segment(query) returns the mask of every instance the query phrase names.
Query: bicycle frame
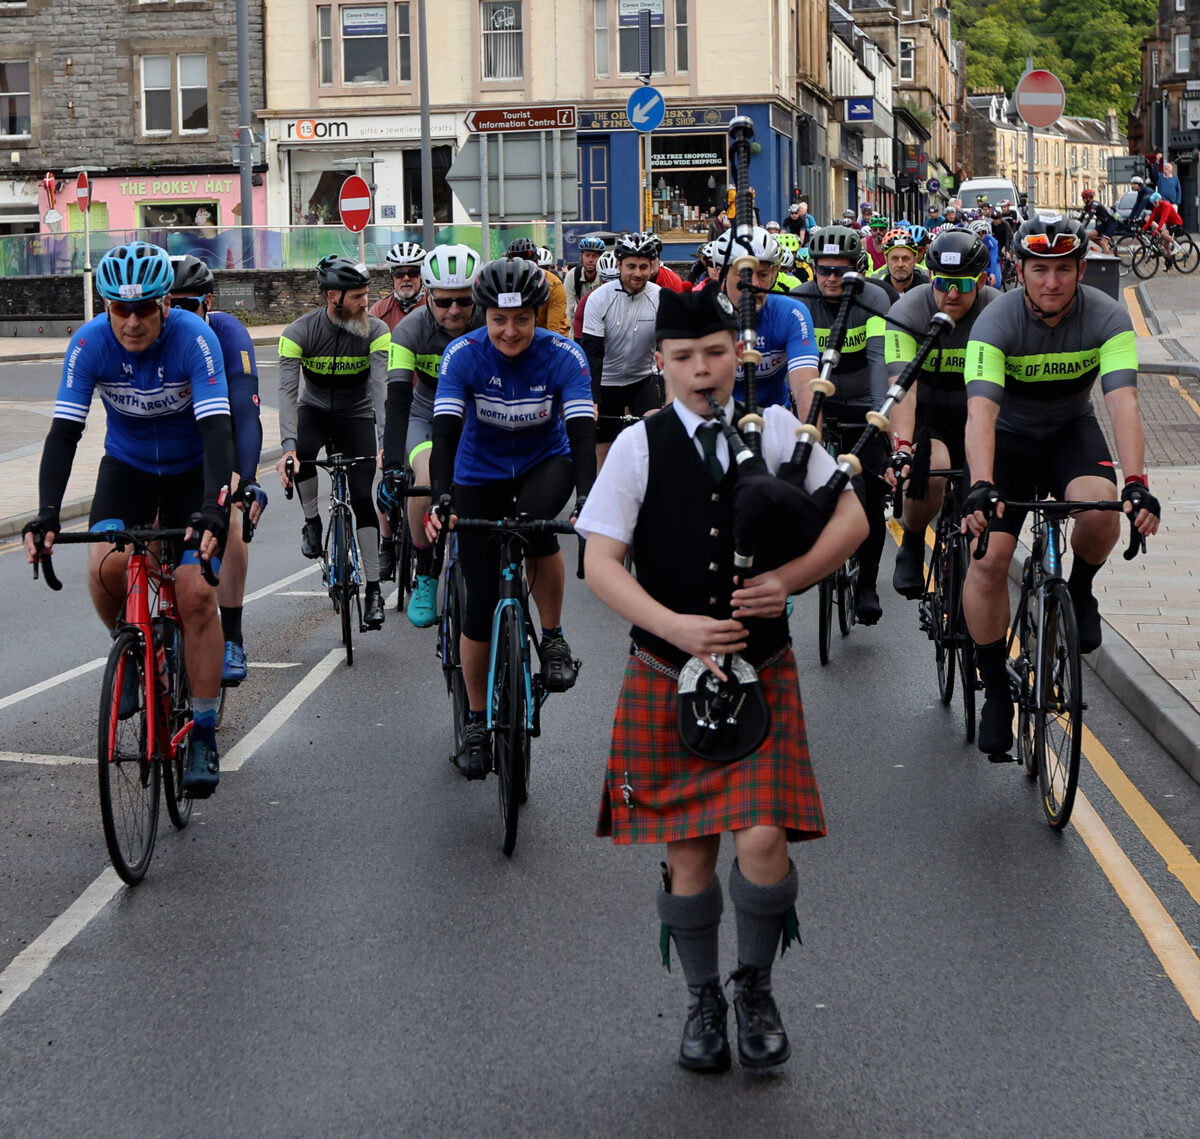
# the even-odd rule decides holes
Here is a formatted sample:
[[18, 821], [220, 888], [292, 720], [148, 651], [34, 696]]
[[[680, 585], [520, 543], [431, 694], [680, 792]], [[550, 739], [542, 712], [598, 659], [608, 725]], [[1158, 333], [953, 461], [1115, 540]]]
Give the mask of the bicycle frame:
[[487, 727], [494, 730], [495, 681], [500, 625], [507, 607], [517, 607], [526, 650], [522, 652], [523, 674], [527, 711], [526, 727], [535, 738], [540, 734], [540, 706], [548, 694], [533, 682], [528, 646], [530, 642], [528, 607], [520, 538], [513, 534], [506, 534], [503, 541], [501, 563], [501, 596], [493, 615], [487, 686]]
[[[330, 525], [326, 536], [325, 553], [322, 560], [327, 586], [332, 589], [337, 583], [340, 568], [337, 564], [338, 530], [354, 517], [350, 502], [347, 469], [343, 456], [335, 454], [328, 459], [330, 475]], [[363, 581], [360, 552], [354, 525], [349, 525], [346, 537], [346, 547], [350, 555], [349, 584], [355, 589], [361, 588]]]

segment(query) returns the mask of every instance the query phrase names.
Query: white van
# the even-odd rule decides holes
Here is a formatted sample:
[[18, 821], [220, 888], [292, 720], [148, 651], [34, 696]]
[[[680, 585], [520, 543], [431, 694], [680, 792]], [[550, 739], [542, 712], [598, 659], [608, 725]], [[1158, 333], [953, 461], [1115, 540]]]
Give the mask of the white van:
[[1010, 180], [996, 176], [971, 178], [963, 182], [956, 191], [955, 196], [961, 199], [964, 209], [976, 209], [976, 198], [980, 195], [987, 195], [989, 205], [995, 208], [1001, 200], [1007, 199], [1012, 203], [1013, 209], [1020, 217], [1024, 218], [1019, 206], [1020, 198], [1016, 187]]

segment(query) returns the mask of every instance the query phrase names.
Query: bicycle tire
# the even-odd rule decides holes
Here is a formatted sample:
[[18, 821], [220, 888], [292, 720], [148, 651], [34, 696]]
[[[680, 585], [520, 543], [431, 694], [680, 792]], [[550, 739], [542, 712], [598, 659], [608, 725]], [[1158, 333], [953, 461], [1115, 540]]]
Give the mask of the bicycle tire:
[[840, 632], [843, 637], [847, 636], [856, 623], [857, 585], [859, 566], [859, 558], [857, 552], [848, 558], [836, 575], [838, 620]]
[[[147, 692], [141, 637], [135, 629], [125, 627], [116, 634], [108, 657], [101, 687], [98, 732], [98, 779], [102, 824], [108, 854], [118, 875], [129, 885], [136, 885], [146, 874], [153, 851], [157, 831], [162, 767], [149, 756]], [[118, 715], [124, 678], [130, 668], [135, 670], [138, 686], [138, 707], [132, 715], [122, 720]]]
[[510, 857], [515, 847], [518, 826], [520, 799], [519, 785], [522, 780], [523, 751], [527, 709], [525, 692], [521, 618], [515, 606], [507, 605], [499, 623], [498, 636], [494, 651], [493, 726], [494, 761], [497, 778], [503, 853]]
[[1180, 273], [1191, 274], [1200, 264], [1200, 249], [1190, 234], [1185, 234], [1175, 239], [1179, 250], [1175, 255], [1175, 267]]
[[935, 543], [931, 561], [930, 582], [932, 594], [931, 613], [939, 696], [943, 706], [949, 706], [953, 697], [956, 655], [952, 642], [952, 619], [950, 609], [955, 570], [944, 542], [943, 532], [939, 529], [935, 537]]
[[1119, 262], [1119, 276], [1128, 276], [1131, 270], [1133, 256], [1141, 245], [1137, 235], [1127, 234], [1120, 237], [1113, 243], [1112, 248], [1113, 255], [1117, 257]]
[[217, 714], [214, 727], [219, 729], [222, 725], [226, 707], [228, 690], [228, 686], [222, 685], [219, 691]]
[[[168, 738], [173, 738], [192, 718], [191, 697], [184, 656], [184, 635], [181, 629], [171, 624], [174, 645], [169, 655], [170, 665], [170, 714], [168, 722]], [[190, 733], [180, 741], [173, 760], [169, 761], [163, 755], [163, 787], [168, 815], [173, 826], [181, 831], [190, 821], [194, 800], [184, 795], [182, 789], [182, 779], [188, 764]], [[226, 690], [221, 688], [222, 704]]]
[[1157, 273], [1159, 265], [1159, 259], [1157, 250], [1143, 246], [1134, 253], [1131, 264], [1133, 274], [1140, 279], [1149, 279]]
[[448, 654], [447, 677], [448, 692], [451, 698], [454, 730], [454, 755], [458, 754], [462, 746], [464, 729], [469, 705], [462, 668], [460, 651], [463, 607], [465, 600], [461, 570], [456, 560], [450, 567], [447, 579], [444, 604], [448, 621], [446, 650]]
[[1056, 581], [1046, 587], [1036, 690], [1038, 700], [1035, 712], [1035, 736], [1042, 807], [1048, 823], [1053, 829], [1063, 829], [1069, 821], [1077, 790], [1082, 734], [1082, 676], [1077, 628], [1072, 601], [1064, 583]]
[[957, 538], [954, 543], [956, 568], [954, 588], [952, 594], [953, 629], [956, 643], [960, 689], [962, 697], [965, 737], [967, 743], [974, 742], [976, 730], [976, 700], [979, 684], [976, 666], [975, 645], [967, 627], [962, 598], [962, 593], [970, 558], [969, 548], [965, 542]]
[[414, 585], [415, 553], [406, 511], [399, 511], [393, 527], [393, 540], [395, 558], [396, 592], [396, 612], [403, 612]]
[[333, 539], [335, 547], [337, 588], [340, 605], [341, 633], [346, 652], [346, 661], [348, 666], [353, 666], [353, 635], [350, 598], [351, 594], [349, 537], [342, 509], [336, 509], [330, 523], [335, 530]]
[[1010, 674], [1013, 678], [1013, 696], [1017, 711], [1017, 723], [1015, 745], [1017, 762], [1022, 764], [1027, 778], [1032, 781], [1037, 779], [1037, 760], [1034, 724], [1034, 700], [1035, 668], [1034, 664], [1035, 640], [1027, 599], [1016, 618], [1017, 626], [1016, 642], [1018, 651], [1017, 659], [1010, 667]]
[[818, 585], [818, 645], [820, 664], [825, 665], [829, 663], [833, 617], [834, 591], [834, 579], [832, 575], [821, 580]]

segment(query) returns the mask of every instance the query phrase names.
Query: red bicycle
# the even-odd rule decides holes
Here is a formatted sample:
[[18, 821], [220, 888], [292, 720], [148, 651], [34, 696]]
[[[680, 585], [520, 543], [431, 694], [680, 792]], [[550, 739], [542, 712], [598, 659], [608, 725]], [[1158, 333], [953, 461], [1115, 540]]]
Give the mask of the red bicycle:
[[[129, 548], [124, 609], [114, 631], [101, 688], [98, 735], [99, 796], [105, 841], [113, 866], [124, 881], [133, 886], [146, 874], [156, 839], [161, 785], [172, 824], [180, 830], [189, 822], [193, 801], [183, 793], [182, 778], [187, 766], [192, 719], [191, 701], [184, 658], [184, 633], [176, 608], [174, 562], [170, 553], [175, 543], [185, 541], [185, 529], [111, 529], [82, 533], [58, 533], [54, 545], [109, 543], [115, 553]], [[47, 584], [56, 591], [63, 587], [46, 552], [34, 564], [35, 579], [40, 561]], [[215, 587], [218, 578], [207, 563], [200, 562], [205, 579]], [[199, 538], [188, 540], [184, 547], [196, 548]], [[198, 534], [202, 523], [196, 518], [192, 529]], [[151, 549], [161, 543], [161, 553]]]

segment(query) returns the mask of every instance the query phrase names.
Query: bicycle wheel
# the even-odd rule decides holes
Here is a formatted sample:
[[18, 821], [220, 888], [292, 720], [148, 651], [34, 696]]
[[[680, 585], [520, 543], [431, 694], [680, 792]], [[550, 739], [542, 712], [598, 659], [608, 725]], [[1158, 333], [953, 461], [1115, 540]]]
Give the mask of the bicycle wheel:
[[463, 742], [463, 731], [469, 706], [463, 675], [460, 655], [462, 614], [465, 601], [461, 570], [456, 560], [450, 566], [447, 576], [443, 608], [443, 636], [442, 659], [448, 690], [452, 703], [454, 742], [454, 755], [458, 754]]
[[1112, 247], [1113, 255], [1119, 259], [1119, 276], [1126, 276], [1130, 273], [1134, 255], [1140, 247], [1140, 243], [1136, 235], [1126, 234], [1117, 239]]
[[1177, 250], [1175, 256], [1175, 268], [1180, 272], [1186, 274], [1193, 273], [1200, 264], [1200, 249], [1189, 233], [1176, 238]]
[[819, 619], [818, 640], [819, 657], [821, 665], [826, 665], [830, 658], [830, 650], [833, 616], [834, 590], [834, 576], [832, 575], [821, 580], [818, 585], [818, 615]]
[[1023, 765], [1026, 776], [1032, 781], [1037, 778], [1037, 761], [1034, 724], [1035, 662], [1036, 641], [1032, 617], [1026, 600], [1015, 619], [1017, 631], [1016, 642], [1018, 653], [1016, 661], [1010, 661], [1008, 666], [1012, 696], [1017, 709], [1017, 726], [1015, 744], [1017, 761]]
[[[185, 664], [183, 631], [172, 624], [168, 636], [173, 635], [173, 648], [169, 651], [171, 694], [168, 734], [171, 738], [192, 720], [190, 689]], [[183, 829], [190, 819], [194, 800], [183, 795], [182, 779], [188, 763], [190, 738], [190, 733], [178, 743], [173, 761], [167, 762], [163, 755], [163, 788], [169, 817], [175, 829]], [[221, 689], [222, 699], [226, 690]]]
[[843, 565], [836, 575], [838, 620], [840, 631], [843, 637], [848, 635], [856, 621], [857, 585], [859, 569], [859, 556], [855, 552]]
[[335, 549], [336, 585], [340, 606], [342, 640], [346, 650], [347, 666], [353, 666], [353, 641], [351, 593], [351, 565], [348, 527], [344, 512], [338, 508], [334, 513], [331, 525], [334, 529], [333, 541]]
[[499, 625], [498, 637], [494, 650], [493, 666], [495, 675], [492, 706], [494, 755], [502, 833], [502, 851], [509, 857], [515, 848], [520, 800], [520, 785], [523, 780], [524, 744], [527, 711], [523, 656], [524, 640], [521, 617], [515, 606], [507, 605]]
[[970, 557], [968, 545], [962, 541], [954, 541], [955, 582], [951, 595], [952, 628], [955, 641], [961, 694], [962, 698], [966, 741], [970, 743], [974, 741], [976, 729], [976, 697], [979, 684], [975, 659], [975, 646], [967, 627], [962, 601], [962, 592]]
[[393, 526], [393, 541], [395, 557], [396, 575], [396, 612], [404, 612], [408, 598], [412, 591], [414, 582], [415, 558], [411, 532], [408, 525], [408, 520], [405, 512], [400, 512]]
[[931, 563], [930, 586], [932, 594], [931, 613], [939, 696], [943, 706], [949, 706], [953, 695], [955, 674], [955, 650], [952, 641], [952, 619], [951, 608], [954, 596], [956, 567], [953, 562], [951, 550], [945, 545], [940, 528], [936, 536]]
[[1146, 247], [1141, 247], [1133, 255], [1131, 266], [1133, 274], [1140, 279], [1147, 279], [1153, 276], [1158, 270], [1159, 260], [1157, 250]]
[[[110, 650], [101, 688], [98, 739], [99, 796], [105, 841], [114, 868], [126, 883], [133, 885], [140, 881], [149, 865], [155, 841], [158, 821], [161, 766], [149, 758], [147, 694], [141, 639], [136, 629], [126, 628], [118, 632]], [[137, 701], [135, 710], [123, 720], [119, 715], [122, 689], [131, 671], [136, 679]]]
[[1046, 588], [1036, 688], [1035, 737], [1043, 809], [1050, 827], [1061, 830], [1069, 820], [1077, 789], [1082, 730], [1082, 704], [1081, 671], [1078, 637], [1073, 606], [1065, 584], [1057, 581]]

